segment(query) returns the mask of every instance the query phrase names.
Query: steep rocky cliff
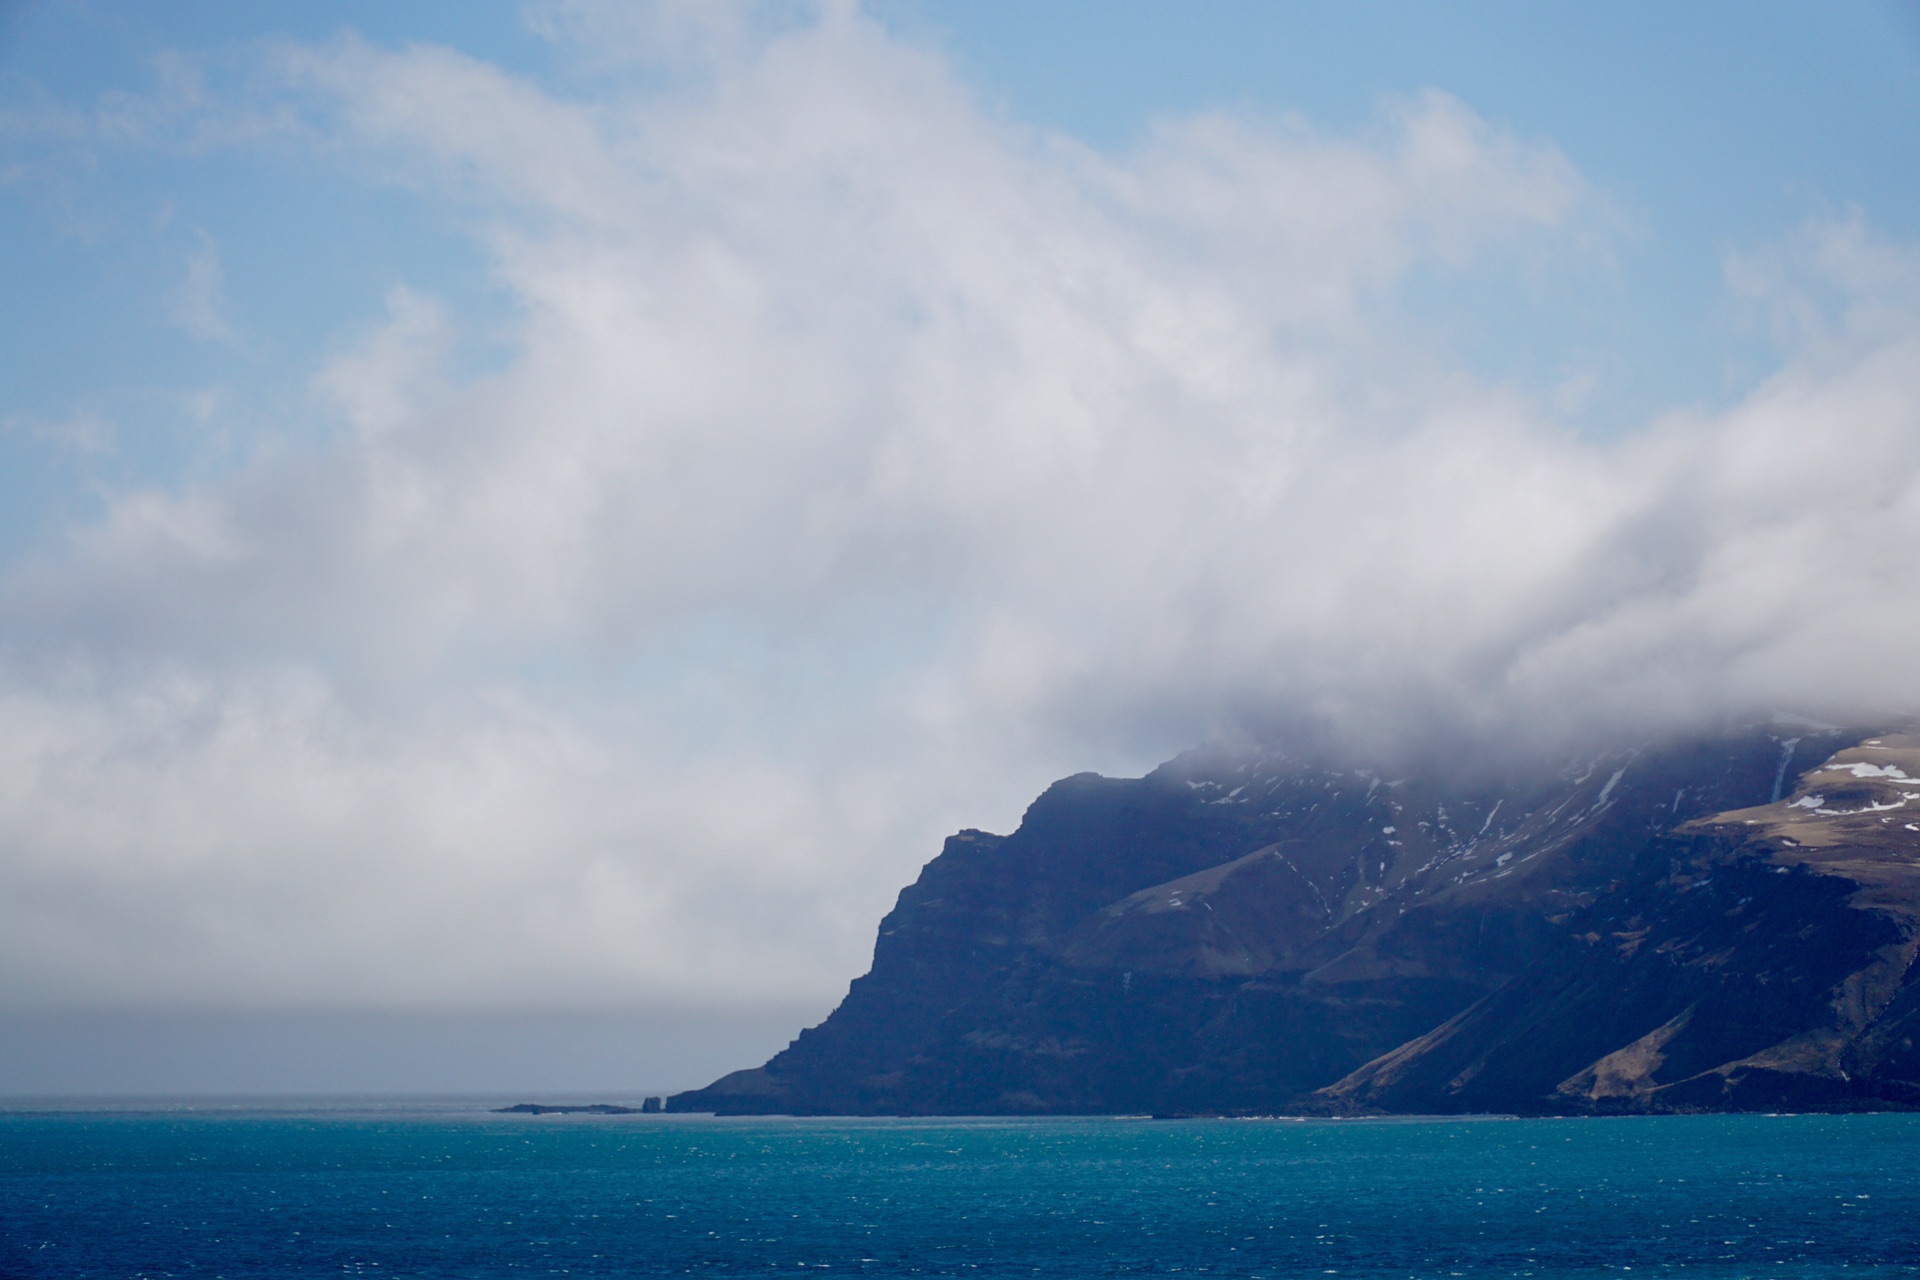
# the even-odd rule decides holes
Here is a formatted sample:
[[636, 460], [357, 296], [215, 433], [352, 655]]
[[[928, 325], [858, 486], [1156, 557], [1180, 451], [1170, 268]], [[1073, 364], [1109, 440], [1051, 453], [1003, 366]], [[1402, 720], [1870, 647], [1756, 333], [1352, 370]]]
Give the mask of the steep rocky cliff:
[[873, 964], [831, 1016], [765, 1064], [669, 1100], [669, 1109], [751, 1113], [932, 1113], [1545, 1112], [1920, 1105], [1920, 986], [1911, 981], [1920, 934], [1920, 739], [1887, 732], [1770, 726], [1493, 775], [1430, 767], [1404, 775], [1269, 754], [1213, 750], [1184, 755], [1142, 779], [1068, 778], [1046, 790], [1008, 837], [967, 830], [951, 838], [882, 923]]

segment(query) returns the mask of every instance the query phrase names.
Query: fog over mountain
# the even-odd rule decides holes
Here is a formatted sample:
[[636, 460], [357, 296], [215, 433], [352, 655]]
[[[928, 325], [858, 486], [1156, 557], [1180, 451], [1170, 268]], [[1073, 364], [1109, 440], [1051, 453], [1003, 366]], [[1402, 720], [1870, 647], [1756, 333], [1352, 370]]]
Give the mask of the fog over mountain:
[[1726, 396], [1616, 430], [1579, 427], [1581, 369], [1553, 388], [1494, 382], [1455, 356], [1419, 290], [1497, 286], [1540, 307], [1606, 283], [1633, 219], [1557, 150], [1438, 90], [1388, 103], [1357, 133], [1231, 111], [1165, 120], [1133, 148], [1103, 152], [985, 106], [940, 55], [841, 5], [790, 24], [728, 18], [625, 23], [614, 10], [557, 6], [541, 19], [596, 93], [575, 97], [450, 49], [360, 41], [262, 46], [243, 90], [127, 97], [74, 127], [135, 132], [154, 147], [259, 147], [353, 164], [400, 188], [457, 200], [513, 319], [483, 333], [449, 301], [406, 287], [311, 375], [310, 390], [231, 467], [101, 492], [97, 512], [0, 567], [0, 993], [8, 1008], [831, 1004], [867, 962], [874, 923], [953, 829], [1008, 831], [1049, 780], [1086, 769], [1132, 774], [1203, 740], [1300, 735], [1375, 752], [1441, 737], [1530, 751], [1588, 739], [1628, 743], [1777, 710], [1848, 723], [1920, 706], [1920, 257], [1847, 209], [1727, 256], [1728, 319], [1769, 333], [1777, 363]]

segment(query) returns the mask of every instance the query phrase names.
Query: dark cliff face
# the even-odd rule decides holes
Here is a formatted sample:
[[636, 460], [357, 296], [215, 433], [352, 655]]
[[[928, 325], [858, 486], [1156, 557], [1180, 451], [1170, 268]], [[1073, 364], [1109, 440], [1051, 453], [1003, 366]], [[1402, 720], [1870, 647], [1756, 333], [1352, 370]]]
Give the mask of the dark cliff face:
[[882, 923], [872, 966], [831, 1016], [764, 1065], [670, 1100], [669, 1109], [749, 1113], [939, 1113], [1465, 1111], [1561, 1112], [1756, 1107], [1920, 1105], [1920, 985], [1908, 982], [1920, 914], [1920, 798], [1920, 740], [1858, 732], [1759, 729], [1491, 776], [1451, 778], [1434, 769], [1398, 776], [1248, 753], [1193, 752], [1138, 780], [1079, 775], [1048, 788], [1012, 835], [956, 834]]

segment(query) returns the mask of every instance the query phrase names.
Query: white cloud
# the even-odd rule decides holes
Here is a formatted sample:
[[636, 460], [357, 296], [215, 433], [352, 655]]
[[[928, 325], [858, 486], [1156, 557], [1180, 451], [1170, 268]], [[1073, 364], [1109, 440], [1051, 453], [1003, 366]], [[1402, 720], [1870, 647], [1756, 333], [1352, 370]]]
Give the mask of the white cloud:
[[224, 315], [224, 272], [216, 244], [203, 230], [198, 237], [199, 244], [187, 257], [185, 277], [176, 297], [174, 316], [176, 323], [198, 341], [229, 341], [234, 335]]
[[18, 417], [10, 418], [5, 422], [5, 430], [22, 434], [70, 453], [95, 456], [115, 453], [117, 432], [113, 422], [93, 409], [79, 409], [62, 420], [44, 420]]
[[[525, 319], [511, 361], [467, 380], [448, 371], [459, 318], [422, 293], [395, 290], [385, 317], [315, 373], [316, 402], [345, 423], [330, 443], [182, 493], [126, 492], [67, 548], [14, 566], [1, 595], [0, 999], [374, 1002], [819, 998], [861, 967], [875, 919], [947, 829], [1011, 824], [1039, 784], [1080, 767], [1134, 768], [1216, 729], [1303, 719], [1383, 738], [1440, 722], [1651, 728], [1781, 703], [1829, 714], [1914, 701], [1902, 658], [1920, 637], [1913, 545], [1920, 530], [1920, 363], [1910, 255], [1841, 222], [1731, 268], [1752, 305], [1785, 316], [1781, 370], [1728, 414], [1676, 413], [1612, 444], [1578, 438], [1512, 391], [1474, 381], [1408, 338], [1395, 293], [1415, 272], [1465, 275], [1520, 255], [1581, 256], [1607, 213], [1566, 161], [1435, 93], [1394, 108], [1361, 140], [1223, 114], [1163, 123], [1136, 151], [1108, 155], [984, 116], [937, 56], [838, 8], [810, 25], [633, 28], [631, 45], [678, 74], [575, 101], [453, 52], [340, 43], [274, 55], [309, 123], [377, 173], [463, 194]], [[624, 56], [615, 9], [553, 8], [554, 31], [592, 33], [594, 57]]]

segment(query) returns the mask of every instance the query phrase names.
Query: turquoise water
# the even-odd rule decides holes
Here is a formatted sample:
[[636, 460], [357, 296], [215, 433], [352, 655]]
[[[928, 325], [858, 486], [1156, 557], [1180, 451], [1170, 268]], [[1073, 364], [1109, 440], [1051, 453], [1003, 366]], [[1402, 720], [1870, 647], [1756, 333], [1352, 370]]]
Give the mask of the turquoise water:
[[1620, 1274], [1702, 1277], [1920, 1274], [1920, 1116], [1703, 1117], [1590, 1120], [1150, 1121], [719, 1120], [688, 1117], [500, 1117], [450, 1104], [431, 1108], [15, 1113], [0, 1114], [0, 1276], [759, 1276], [810, 1271], [867, 1276], [1560, 1276]]

